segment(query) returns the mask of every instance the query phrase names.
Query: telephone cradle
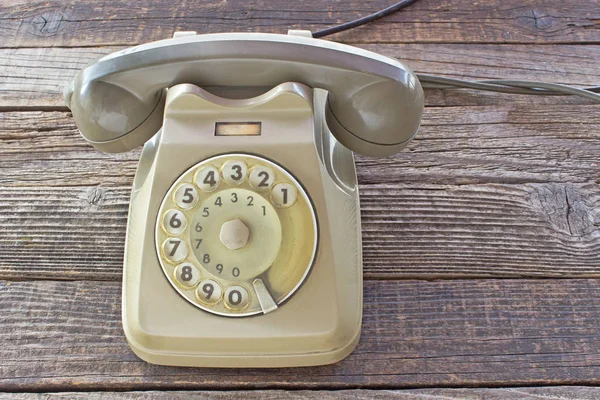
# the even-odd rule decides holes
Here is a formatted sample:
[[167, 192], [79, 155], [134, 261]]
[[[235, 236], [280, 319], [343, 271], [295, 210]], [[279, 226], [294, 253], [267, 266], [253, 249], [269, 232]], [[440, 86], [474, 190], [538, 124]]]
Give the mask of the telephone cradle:
[[101, 151], [122, 152], [144, 144], [133, 184], [126, 235], [123, 280], [122, 316], [125, 335], [134, 353], [148, 362], [167, 365], [211, 367], [275, 367], [321, 365], [337, 362], [350, 354], [359, 342], [362, 313], [362, 254], [359, 198], [353, 151], [369, 155], [389, 155], [401, 150], [417, 132], [423, 107], [423, 91], [414, 74], [400, 62], [359, 49], [300, 35], [247, 34], [185, 35], [113, 53], [80, 72], [65, 90], [65, 97], [83, 137]]

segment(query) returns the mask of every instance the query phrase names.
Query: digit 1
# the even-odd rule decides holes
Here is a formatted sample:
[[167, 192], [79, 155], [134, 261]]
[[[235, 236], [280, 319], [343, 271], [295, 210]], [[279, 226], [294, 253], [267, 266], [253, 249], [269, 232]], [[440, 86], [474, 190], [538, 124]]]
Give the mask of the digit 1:
[[266, 207], [264, 206], [262, 206], [263, 214], [263, 216], [266, 216]]
[[287, 204], [288, 202], [288, 189], [286, 188], [282, 188], [281, 190], [283, 194], [283, 204]]

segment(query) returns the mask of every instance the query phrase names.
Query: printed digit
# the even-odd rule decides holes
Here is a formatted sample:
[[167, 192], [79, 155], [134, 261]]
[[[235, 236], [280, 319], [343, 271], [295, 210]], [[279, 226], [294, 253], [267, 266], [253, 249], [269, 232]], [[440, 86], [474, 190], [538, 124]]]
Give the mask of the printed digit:
[[193, 188], [186, 188], [184, 192], [184, 197], [181, 201], [184, 203], [189, 204], [193, 203], [194, 199], [193, 194]]
[[175, 254], [181, 242], [180, 240], [170, 240], [169, 243], [173, 245], [173, 247], [169, 254], [170, 257], [173, 257]]
[[242, 300], [242, 296], [239, 290], [231, 290], [228, 297], [229, 303], [235, 306], [240, 304]]
[[282, 188], [281, 190], [283, 194], [283, 204], [287, 204], [288, 202], [288, 189], [286, 188]]
[[182, 221], [176, 217], [179, 215], [175, 212], [172, 216], [170, 220], [169, 219], [169, 224], [172, 228], [176, 229], [182, 226]]
[[205, 299], [209, 300], [214, 292], [214, 288], [213, 284], [209, 283], [207, 283], [202, 286], [202, 290], [206, 295]]
[[231, 177], [232, 179], [236, 180], [236, 181], [241, 179], [243, 175], [242, 174], [242, 167], [239, 165], [234, 165], [230, 168], [235, 171], [235, 175], [232, 174]]
[[190, 266], [184, 266], [182, 269], [182, 273], [181, 277], [183, 281], [187, 281], [186, 282], [191, 280], [193, 276], [192, 275], [192, 270]]
[[264, 178], [263, 179], [258, 185], [258, 187], [266, 187], [270, 186], [268, 184], [269, 176], [268, 172], [264, 171], [260, 171], [258, 174], [258, 177]]
[[210, 185], [211, 187], [217, 184], [215, 177], [214, 172], [213, 170], [209, 170], [207, 174], [203, 181], [203, 183]]

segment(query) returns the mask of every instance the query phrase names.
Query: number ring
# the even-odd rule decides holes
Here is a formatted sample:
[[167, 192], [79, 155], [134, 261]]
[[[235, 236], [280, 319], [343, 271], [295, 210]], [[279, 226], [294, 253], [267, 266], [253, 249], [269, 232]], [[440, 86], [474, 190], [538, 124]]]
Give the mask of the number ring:
[[[258, 276], [271, 266], [278, 255], [282, 240], [282, 228], [277, 212], [269, 200], [247, 189], [237, 188], [230, 188], [211, 195], [199, 206], [198, 211], [192, 220], [192, 226], [202, 228], [200, 232], [190, 230], [190, 241], [195, 244], [191, 249], [196, 258], [209, 273], [221, 279], [240, 282], [247, 281]], [[236, 219], [240, 220], [249, 230], [249, 236], [246, 243], [243, 247], [233, 250], [226, 247], [221, 240], [220, 236], [223, 225]], [[219, 207], [214, 205], [218, 198], [222, 200], [224, 207]], [[233, 193], [237, 194], [237, 201], [232, 203]], [[224, 266], [220, 272], [217, 266]]]

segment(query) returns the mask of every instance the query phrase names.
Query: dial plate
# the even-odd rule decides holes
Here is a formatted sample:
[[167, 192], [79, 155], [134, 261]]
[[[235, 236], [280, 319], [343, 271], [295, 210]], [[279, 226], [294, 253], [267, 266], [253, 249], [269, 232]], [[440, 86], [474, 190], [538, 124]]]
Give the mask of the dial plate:
[[246, 154], [228, 154], [210, 158], [197, 164], [181, 175], [166, 194], [160, 208], [156, 229], [156, 240], [160, 263], [167, 279], [186, 300], [205, 311], [224, 316], [247, 316], [273, 311], [296, 291], [309, 274], [316, 255], [318, 236], [316, 215], [307, 194], [297, 180], [282, 167], [266, 159]]

